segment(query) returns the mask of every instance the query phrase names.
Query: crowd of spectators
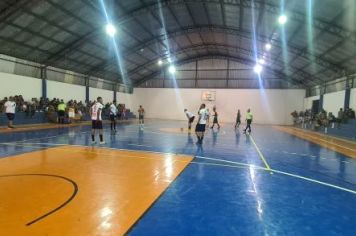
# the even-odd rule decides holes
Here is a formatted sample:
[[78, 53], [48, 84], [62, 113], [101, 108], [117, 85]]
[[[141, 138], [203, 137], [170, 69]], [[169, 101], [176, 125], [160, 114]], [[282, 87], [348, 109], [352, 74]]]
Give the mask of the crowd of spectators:
[[290, 114], [293, 118], [294, 125], [306, 125], [308, 124], [315, 128], [324, 127], [330, 127], [334, 128], [336, 123], [339, 128], [342, 123], [346, 123], [350, 119], [355, 119], [355, 111], [351, 108], [344, 109], [342, 108], [341, 107], [336, 116], [331, 112], [327, 112], [327, 111], [323, 109], [318, 113], [314, 113], [310, 110], [302, 111], [299, 112], [295, 111]]
[[[39, 98], [41, 99], [33, 98], [27, 102], [22, 95], [16, 95], [11, 97], [13, 100], [16, 104], [16, 112], [24, 112], [27, 117], [31, 118], [35, 116], [36, 112], [45, 112], [49, 122], [54, 123], [58, 122], [62, 123], [70, 123], [77, 120], [83, 120], [89, 116], [89, 112], [90, 108], [94, 103], [94, 101], [85, 102], [74, 100], [64, 101], [63, 99], [57, 98], [50, 99], [46, 98]], [[125, 109], [125, 104], [119, 104], [118, 106], [119, 116], [118, 114], [119, 119], [126, 119], [126, 114], [129, 110]], [[11, 98], [9, 97], [5, 97], [0, 100], [0, 111], [4, 111], [4, 104]], [[64, 119], [59, 121], [58, 121], [59, 109], [63, 109], [64, 106]], [[104, 107], [104, 115], [109, 112], [110, 103], [106, 103]]]

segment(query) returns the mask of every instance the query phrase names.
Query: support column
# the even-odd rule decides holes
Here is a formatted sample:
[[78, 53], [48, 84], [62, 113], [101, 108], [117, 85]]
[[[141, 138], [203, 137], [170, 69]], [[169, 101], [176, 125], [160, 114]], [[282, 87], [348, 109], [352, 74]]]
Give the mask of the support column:
[[42, 88], [42, 96], [45, 100], [47, 97], [47, 75], [46, 71], [47, 73], [46, 67], [41, 67], [41, 72]]
[[86, 87], [85, 93], [86, 97], [85, 95], [86, 101], [86, 103], [89, 102], [90, 98], [89, 93], [90, 89], [89, 88], [89, 77], [86, 77], [85, 80], [85, 89]]
[[195, 71], [195, 88], [197, 88], [198, 84], [198, 60], [196, 60]]
[[229, 86], [229, 82], [230, 70], [230, 61], [228, 58], [227, 63], [227, 67], [226, 82], [226, 88], [230, 87]]
[[346, 84], [345, 92], [344, 105], [344, 110], [348, 109], [350, 106], [350, 101], [351, 93], [352, 83], [354, 78], [352, 76], [348, 76], [350, 77], [347, 77]]
[[113, 101], [117, 101], [117, 91], [116, 93], [117, 88], [117, 84], [115, 83], [113, 86]]
[[325, 86], [322, 86], [320, 89], [320, 93], [319, 106], [319, 110], [318, 108], [319, 112], [323, 109], [323, 102], [325, 91]]

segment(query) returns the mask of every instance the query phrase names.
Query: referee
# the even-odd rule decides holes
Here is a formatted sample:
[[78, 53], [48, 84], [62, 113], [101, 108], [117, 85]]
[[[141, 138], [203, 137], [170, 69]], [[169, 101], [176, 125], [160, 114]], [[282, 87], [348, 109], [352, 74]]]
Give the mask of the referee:
[[249, 134], [250, 132], [251, 134], [251, 125], [253, 118], [253, 116], [249, 108], [247, 111], [246, 118], [246, 120], [247, 124], [245, 129], [244, 130], [244, 134], [246, 134], [247, 129]]

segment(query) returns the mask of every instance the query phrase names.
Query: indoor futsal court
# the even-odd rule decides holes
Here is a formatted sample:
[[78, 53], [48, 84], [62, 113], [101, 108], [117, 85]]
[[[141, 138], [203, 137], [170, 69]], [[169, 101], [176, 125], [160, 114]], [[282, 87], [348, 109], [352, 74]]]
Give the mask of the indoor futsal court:
[[172, 236], [201, 235], [326, 236], [331, 235], [356, 236], [356, 0], [71, 0], [0, 0], [0, 236], [68, 236], [167, 235]]

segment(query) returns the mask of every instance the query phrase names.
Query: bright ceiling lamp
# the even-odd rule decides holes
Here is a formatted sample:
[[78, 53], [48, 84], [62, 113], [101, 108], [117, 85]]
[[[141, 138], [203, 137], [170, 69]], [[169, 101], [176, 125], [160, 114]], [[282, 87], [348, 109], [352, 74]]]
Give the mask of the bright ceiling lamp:
[[262, 65], [265, 64], [265, 60], [262, 58], [258, 60], [258, 63]]
[[106, 25], [105, 30], [106, 28], [106, 32], [110, 37], [114, 37], [117, 31], [114, 25], [113, 25], [109, 23], [109, 24]]
[[268, 51], [270, 51], [272, 47], [273, 46], [269, 43], [268, 43], [265, 45], [265, 49]]
[[157, 64], [160, 66], [164, 63], [163, 62], [162, 60], [158, 60]]
[[282, 25], [286, 24], [287, 20], [287, 16], [285, 15], [280, 15], [278, 19], [278, 23], [281, 25]]
[[263, 68], [260, 64], [256, 64], [253, 69], [255, 73], [260, 74], [262, 72]]
[[170, 65], [168, 69], [168, 71], [170, 74], [174, 74], [176, 71], [176, 69], [174, 65]]

